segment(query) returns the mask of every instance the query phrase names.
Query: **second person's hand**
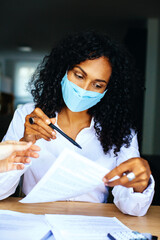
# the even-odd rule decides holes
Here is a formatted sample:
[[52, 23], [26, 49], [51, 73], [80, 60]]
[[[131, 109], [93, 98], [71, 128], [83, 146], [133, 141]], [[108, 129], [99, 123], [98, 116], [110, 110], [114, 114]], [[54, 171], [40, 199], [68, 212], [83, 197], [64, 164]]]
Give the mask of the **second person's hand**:
[[24, 169], [26, 163], [30, 163], [31, 160], [30, 157], [34, 158], [38, 158], [39, 156], [40, 155], [36, 152], [39, 151], [40, 151], [40, 147], [32, 144], [30, 141], [30, 143], [13, 141], [6, 141], [2, 143], [0, 143], [0, 172], [4, 172], [14, 170], [20, 170]]
[[[55, 139], [56, 137], [56, 133], [52, 128], [48, 126], [50, 123], [55, 124], [56, 119], [54, 118], [50, 118], [39, 108], [35, 108], [33, 112], [25, 117], [25, 129], [23, 138], [19, 141], [33, 142], [34, 144], [37, 140], [42, 138], [46, 140], [47, 141], [51, 141], [51, 139]], [[33, 122], [31, 125], [30, 121], [30, 117]]]

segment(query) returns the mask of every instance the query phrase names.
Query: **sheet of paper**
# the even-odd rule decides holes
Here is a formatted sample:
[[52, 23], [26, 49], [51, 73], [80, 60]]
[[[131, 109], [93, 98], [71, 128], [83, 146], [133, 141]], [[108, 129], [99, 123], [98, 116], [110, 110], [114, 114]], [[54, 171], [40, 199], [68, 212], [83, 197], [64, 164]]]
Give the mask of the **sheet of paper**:
[[37, 215], [25, 213], [21, 213], [12, 211], [4, 210], [0, 210], [0, 239], [7, 240], [39, 240], [43, 237], [50, 231], [50, 227], [47, 223], [44, 215]]
[[73, 197], [79, 196], [94, 190], [97, 187], [102, 184], [103, 184], [102, 180], [103, 176], [109, 172], [109, 170], [94, 162], [70, 150], [65, 149], [60, 155], [55, 162], [40, 181], [37, 184], [27, 196], [20, 201], [22, 203], [28, 203], [47, 202], [61, 200], [66, 200]]
[[132, 231], [128, 228], [123, 224], [116, 218], [115, 217], [111, 218], [107, 217], [91, 216], [69, 215], [58, 215], [46, 214], [45, 216], [48, 222], [51, 226], [56, 240], [83, 240], [81, 239], [90, 240], [107, 240], [107, 234], [116, 231]]
[[90, 240], [107, 240], [107, 234], [116, 231], [132, 231], [121, 223], [118, 219], [114, 218], [94, 216], [69, 215], [48, 214], [44, 215], [38, 215], [25, 213], [21, 213], [12, 211], [4, 210], [0, 210], [0, 239], [7, 240], [41, 240], [83, 240], [81, 239]]

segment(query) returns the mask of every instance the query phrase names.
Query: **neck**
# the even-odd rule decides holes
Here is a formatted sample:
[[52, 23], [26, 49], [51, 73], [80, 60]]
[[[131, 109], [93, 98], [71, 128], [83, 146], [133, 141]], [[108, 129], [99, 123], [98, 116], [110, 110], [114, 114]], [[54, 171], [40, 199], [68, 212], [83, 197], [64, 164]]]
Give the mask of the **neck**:
[[87, 112], [87, 110], [80, 112], [73, 112], [69, 109], [66, 107], [64, 108], [63, 108], [61, 112], [60, 111], [58, 119], [63, 118], [66, 120], [69, 125], [77, 124], [80, 123], [78, 124], [89, 123], [89, 125], [91, 121], [91, 117]]

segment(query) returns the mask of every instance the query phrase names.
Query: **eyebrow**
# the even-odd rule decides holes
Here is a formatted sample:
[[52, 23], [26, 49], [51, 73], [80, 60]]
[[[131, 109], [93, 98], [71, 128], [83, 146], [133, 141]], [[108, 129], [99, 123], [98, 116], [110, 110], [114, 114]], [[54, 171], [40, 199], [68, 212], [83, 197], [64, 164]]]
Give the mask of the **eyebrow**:
[[[75, 67], [80, 69], [84, 74], [86, 77], [87, 75], [87, 73], [79, 66], [75, 66]], [[103, 82], [107, 84], [108, 83], [104, 80], [98, 79], [96, 79], [96, 81], [101, 82]]]
[[76, 66], [74, 67], [79, 68], [87, 77], [87, 73], [79, 66]]

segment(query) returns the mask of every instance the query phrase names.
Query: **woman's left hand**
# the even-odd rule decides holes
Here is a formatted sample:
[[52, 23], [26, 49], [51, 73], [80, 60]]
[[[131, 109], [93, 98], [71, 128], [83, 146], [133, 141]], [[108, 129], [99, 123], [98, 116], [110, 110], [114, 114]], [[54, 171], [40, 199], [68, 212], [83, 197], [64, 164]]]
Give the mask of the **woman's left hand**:
[[[103, 180], [106, 186], [113, 187], [117, 185], [121, 185], [127, 187], [127, 188], [131, 187], [133, 188], [135, 192], [142, 192], [147, 188], [149, 181], [151, 173], [151, 171], [148, 163], [145, 159], [141, 158], [132, 158], [122, 163], [118, 166], [112, 170], [107, 174], [104, 176]], [[131, 173], [132, 172], [134, 173], [135, 177], [133, 180], [129, 180], [129, 179], [127, 176], [127, 174]], [[113, 181], [109, 181], [115, 176], [119, 176], [119, 178]]]

